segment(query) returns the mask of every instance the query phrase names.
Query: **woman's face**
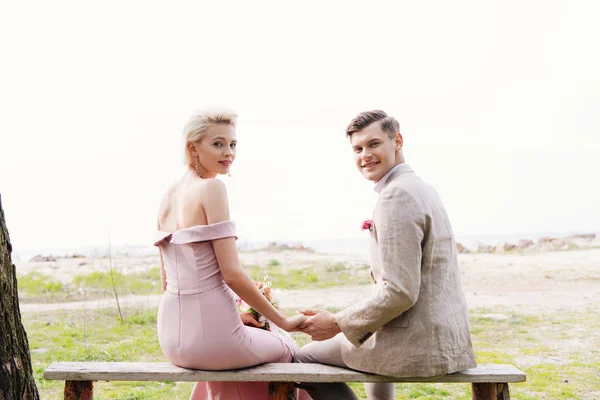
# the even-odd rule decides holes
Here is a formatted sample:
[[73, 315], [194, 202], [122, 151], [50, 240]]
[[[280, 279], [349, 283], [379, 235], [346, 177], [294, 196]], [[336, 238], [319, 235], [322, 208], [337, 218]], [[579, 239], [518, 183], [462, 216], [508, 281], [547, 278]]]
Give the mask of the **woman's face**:
[[195, 148], [198, 154], [201, 170], [201, 174], [203, 178], [214, 178], [218, 174], [228, 174], [235, 158], [237, 141], [235, 128], [232, 125], [221, 124], [209, 126], [205, 134], [200, 141], [195, 143]]

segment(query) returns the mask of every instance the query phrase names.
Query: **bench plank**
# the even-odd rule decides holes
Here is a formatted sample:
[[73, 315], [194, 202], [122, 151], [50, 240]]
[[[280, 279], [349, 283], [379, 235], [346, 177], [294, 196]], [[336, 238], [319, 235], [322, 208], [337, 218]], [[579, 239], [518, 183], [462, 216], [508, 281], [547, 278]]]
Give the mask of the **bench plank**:
[[271, 363], [238, 370], [214, 371], [195, 370], [178, 367], [166, 362], [52, 362], [45, 371], [44, 376], [47, 380], [82, 381], [231, 381], [248, 382], [252, 381], [271, 382], [418, 382], [445, 383], [459, 382], [470, 383], [506, 383], [523, 382], [527, 379], [525, 373], [511, 365], [501, 364], [482, 364], [475, 368], [435, 378], [406, 377], [402, 378], [377, 375], [331, 366], [316, 364]]

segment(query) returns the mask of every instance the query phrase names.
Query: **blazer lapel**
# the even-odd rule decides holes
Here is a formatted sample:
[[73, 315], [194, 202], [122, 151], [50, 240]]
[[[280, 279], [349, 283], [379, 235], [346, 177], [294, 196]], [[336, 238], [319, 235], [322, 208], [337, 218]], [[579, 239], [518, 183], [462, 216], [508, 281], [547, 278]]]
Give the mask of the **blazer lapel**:
[[[377, 249], [379, 245], [377, 233], [377, 228], [374, 222], [375, 220], [374, 209], [372, 219], [373, 222], [370, 234], [369, 256], [371, 265], [371, 275], [372, 279], [376, 284], [380, 279], [380, 262]], [[403, 163], [388, 177], [382, 189], [380, 195], [384, 191], [387, 185], [398, 177], [407, 173], [415, 173], [407, 163]]]

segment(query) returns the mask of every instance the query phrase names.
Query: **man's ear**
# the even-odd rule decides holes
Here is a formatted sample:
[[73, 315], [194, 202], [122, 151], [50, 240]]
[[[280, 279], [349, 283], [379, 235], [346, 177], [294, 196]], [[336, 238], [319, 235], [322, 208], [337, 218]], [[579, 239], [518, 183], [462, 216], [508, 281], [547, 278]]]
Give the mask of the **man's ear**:
[[394, 139], [395, 140], [395, 144], [396, 150], [401, 150], [403, 146], [403, 138], [400, 132], [397, 132]]

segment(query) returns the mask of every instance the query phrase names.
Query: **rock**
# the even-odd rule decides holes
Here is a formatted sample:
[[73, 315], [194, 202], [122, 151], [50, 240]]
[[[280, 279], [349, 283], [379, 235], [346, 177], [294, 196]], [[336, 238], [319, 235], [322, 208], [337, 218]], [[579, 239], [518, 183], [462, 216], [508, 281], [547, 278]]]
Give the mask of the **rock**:
[[556, 251], [556, 249], [551, 242], [545, 242], [541, 243], [538, 243], [535, 247], [536, 252], [551, 252]]
[[537, 244], [542, 245], [540, 244], [550, 243], [557, 238], [547, 237], [542, 237], [537, 240]]
[[516, 247], [516, 245], [509, 243], [504, 242], [497, 245], [494, 250], [495, 250], [496, 253], [503, 253], [511, 251], [515, 249]]
[[267, 246], [267, 250], [275, 251], [288, 250], [292, 248], [289, 245], [285, 244], [279, 244], [276, 242], [270, 242]]
[[51, 256], [47, 256], [37, 255], [30, 259], [31, 262], [55, 262], [56, 260], [56, 258], [50, 255]]
[[85, 258], [85, 256], [80, 254], [72, 254], [74, 255], [66, 256], [64, 257], [67, 258], [73, 258], [71, 259]]
[[468, 248], [457, 242], [456, 245], [458, 253], [505, 253], [515, 251], [528, 253], [537, 252], [550, 252], [577, 249], [587, 249], [600, 247], [600, 240], [595, 233], [588, 233], [584, 234], [575, 234], [564, 237], [565, 238], [545, 236], [537, 239], [537, 243], [530, 239], [521, 239], [515, 244], [507, 242], [501, 242], [494, 246], [489, 246], [480, 242], [476, 242]]
[[538, 244], [531, 248], [538, 252], [551, 252], [576, 248], [576, 246], [572, 244], [571, 245], [561, 238], [549, 238], [551, 239], [540, 242], [538, 239]]
[[535, 243], [533, 240], [527, 239], [520, 239], [517, 244], [517, 248], [522, 249], [524, 249], [535, 245]]
[[586, 234], [578, 234], [570, 235], [565, 238], [567, 241], [575, 239], [583, 239], [590, 240], [590, 241], [596, 238], [596, 234], [594, 233], [590, 233]]
[[468, 249], [460, 243], [458, 242], [456, 242], [456, 246], [458, 253], [462, 254], [465, 253], [470, 253], [469, 249]]
[[314, 252], [314, 250], [312, 248], [305, 246], [301, 243], [298, 243], [293, 246], [294, 250], [306, 252]]
[[493, 247], [488, 245], [486, 245], [480, 242], [476, 242], [470, 249], [472, 252], [479, 253], [489, 253], [493, 252]]

